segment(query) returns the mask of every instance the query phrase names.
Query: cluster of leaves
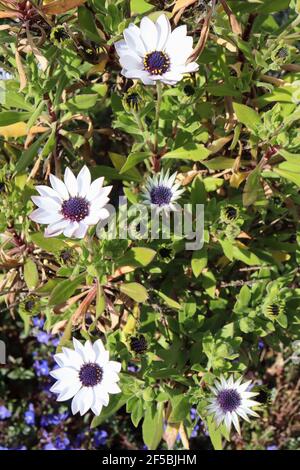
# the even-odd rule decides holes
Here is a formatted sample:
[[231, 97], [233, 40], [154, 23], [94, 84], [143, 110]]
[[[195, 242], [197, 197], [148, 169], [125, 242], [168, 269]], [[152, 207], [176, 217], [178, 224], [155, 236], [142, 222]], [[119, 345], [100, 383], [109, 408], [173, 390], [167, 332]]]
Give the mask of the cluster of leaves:
[[[71, 334], [86, 339], [104, 337], [112, 355], [122, 361], [124, 372], [132, 362], [137, 370], [122, 373], [122, 394], [113, 397], [108, 407], [91, 424], [95, 428], [125, 404], [134, 426], [142, 425], [144, 442], [150, 448], [157, 448], [163, 436], [171, 448], [179, 432], [184, 446], [188, 447], [192, 427], [189, 410], [193, 404], [207, 425], [214, 447], [220, 449], [222, 436], [229, 438], [223, 427], [217, 429], [205, 410], [208, 385], [222, 373], [254, 374], [260, 358], [257, 345], [261, 338], [275, 351], [279, 352], [299, 338], [299, 188], [300, 184], [299, 93], [299, 0], [219, 1], [212, 11], [210, 2], [177, 1], [173, 10], [164, 2], [137, 0], [67, 0], [63, 2], [21, 2], [9, 0], [0, 2], [0, 66], [11, 75], [10, 80], [0, 81], [0, 183], [1, 197], [0, 218], [1, 248], [0, 300], [5, 303], [11, 315], [21, 315], [26, 336], [32, 327], [32, 316], [40, 312], [46, 317], [45, 328], [55, 334], [62, 333], [58, 349], [69, 344]], [[99, 240], [92, 231], [88, 243], [61, 238], [45, 239], [41, 229], [29, 221], [35, 184], [46, 180], [50, 172], [60, 176], [67, 165], [78, 171], [86, 162], [94, 177], [104, 176], [113, 186], [113, 202], [117, 204], [118, 196], [125, 193], [129, 204], [136, 204], [145, 176], [162, 168], [177, 172], [185, 190], [183, 203], [205, 204], [204, 247], [194, 252], [185, 250], [185, 240], [172, 237], [168, 240]], [[198, 42], [195, 48], [200, 72], [186, 78], [175, 87], [163, 87], [160, 110], [157, 114], [156, 90], [122, 78], [113, 44], [120, 38], [125, 27], [147, 14], [154, 20], [160, 14], [159, 7], [176, 23], [184, 21]], [[132, 338], [147, 343], [142, 354], [132, 351]], [[280, 22], [273, 14], [289, 7], [287, 19]], [[138, 105], [132, 108], [129, 97], [133, 92]]]

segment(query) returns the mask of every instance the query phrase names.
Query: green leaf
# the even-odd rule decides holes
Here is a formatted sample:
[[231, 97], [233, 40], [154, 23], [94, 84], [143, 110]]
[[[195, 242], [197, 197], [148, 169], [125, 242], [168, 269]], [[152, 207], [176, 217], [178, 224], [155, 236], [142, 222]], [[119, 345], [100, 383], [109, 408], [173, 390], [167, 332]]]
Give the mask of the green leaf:
[[31, 238], [32, 242], [44, 250], [51, 253], [56, 253], [62, 251], [66, 246], [65, 242], [62, 240], [54, 238], [45, 238], [43, 234], [44, 233], [33, 233], [35, 234], [31, 234]]
[[126, 161], [120, 170], [120, 174], [122, 174], [126, 172], [132, 168], [146, 159], [150, 157], [150, 153], [146, 152], [136, 152], [129, 154]]
[[62, 281], [53, 290], [50, 296], [49, 301], [49, 305], [52, 306], [58, 305], [63, 303], [71, 297], [76, 290], [84, 280], [85, 279], [85, 275], [83, 274], [79, 276], [72, 280], [67, 279]]
[[152, 403], [147, 407], [142, 427], [143, 439], [149, 450], [155, 450], [158, 446], [162, 438], [163, 432], [163, 403]]
[[261, 264], [261, 260], [253, 253], [246, 248], [239, 247], [235, 246], [233, 246], [233, 258], [234, 258], [241, 261], [250, 266], [259, 265]]
[[203, 162], [203, 166], [204, 165], [211, 170], [221, 170], [233, 168], [233, 167], [235, 163], [235, 159], [220, 156], [207, 161]]
[[197, 144], [190, 144], [183, 147], [181, 147], [167, 153], [163, 156], [163, 159], [180, 159], [196, 161], [201, 161], [207, 158], [210, 154], [210, 152], [204, 145], [200, 144], [196, 145]]
[[216, 428], [216, 426], [213, 417], [209, 416], [207, 419], [207, 425], [210, 439], [215, 450], [222, 450], [222, 436], [220, 428]]
[[97, 293], [96, 302], [96, 319], [98, 319], [100, 315], [104, 312], [106, 305], [105, 296], [102, 288], [100, 284], [98, 283]]
[[42, 142], [44, 141], [49, 134], [50, 133], [46, 132], [40, 136], [29, 148], [22, 152], [21, 156], [16, 165], [15, 169], [17, 174], [22, 172], [23, 171], [30, 165], [38, 154], [40, 150]]
[[202, 176], [197, 176], [193, 181], [191, 193], [191, 200], [192, 204], [196, 205], [197, 204], [205, 204], [205, 203], [207, 199], [207, 195], [205, 187], [205, 184], [201, 177]]
[[193, 273], [196, 278], [200, 275], [202, 271], [207, 265], [207, 250], [208, 249], [204, 248], [203, 249], [196, 251], [193, 252], [191, 264], [192, 269]]
[[25, 121], [25, 122], [31, 117], [31, 113], [29, 112], [6, 111], [5, 111], [0, 112], [0, 127], [5, 126], [7, 126], [18, 122]]
[[100, 36], [95, 23], [94, 19], [94, 15], [91, 10], [90, 10], [84, 6], [80, 6], [78, 9], [78, 19], [79, 25], [80, 27], [87, 36], [88, 38], [97, 43], [102, 43], [103, 41]]
[[78, 95], [67, 101], [67, 102], [60, 106], [60, 109], [81, 110], [88, 110], [94, 107], [98, 99], [98, 95], [96, 94], [85, 94], [81, 95]]
[[260, 167], [257, 166], [248, 176], [245, 185], [243, 195], [243, 203], [245, 207], [247, 207], [255, 203], [259, 198], [260, 196], [264, 195], [260, 180], [261, 176], [261, 171]]
[[276, 13], [282, 10], [284, 10], [288, 8], [291, 0], [265, 0], [261, 6], [257, 8], [257, 11], [260, 12], [265, 15], [275, 12]]
[[137, 427], [139, 423], [143, 416], [143, 402], [141, 399], [137, 399], [135, 403], [132, 410], [131, 415], [131, 419], [134, 426]]
[[295, 163], [285, 162], [282, 163], [277, 167], [273, 169], [275, 173], [279, 174], [281, 177], [285, 178], [294, 183], [298, 186], [300, 186], [300, 173], [299, 162], [294, 161], [296, 162]]
[[110, 400], [108, 406], [104, 408], [103, 409], [100, 416], [95, 416], [92, 421], [91, 425], [91, 429], [95, 428], [102, 424], [105, 421], [111, 416], [115, 414], [122, 406], [124, 406], [128, 398], [128, 397], [125, 396], [121, 394], [118, 394], [114, 395], [110, 395]]
[[162, 292], [158, 291], [155, 292], [164, 300], [164, 301], [169, 307], [177, 310], [178, 308], [179, 310], [181, 309], [181, 305], [179, 303]]
[[131, 11], [132, 15], [139, 14], [144, 14], [154, 9], [154, 6], [144, 0], [131, 0], [130, 3]]
[[145, 288], [145, 287], [138, 283], [134, 282], [130, 283], [124, 283], [120, 285], [120, 291], [128, 296], [137, 302], [141, 302], [141, 303], [145, 302], [148, 298], [148, 294], [146, 289]]
[[123, 266], [140, 267], [144, 267], [151, 263], [157, 253], [153, 249], [142, 247], [133, 247], [120, 259], [116, 262], [117, 267]]
[[256, 111], [249, 107], [245, 105], [237, 103], [233, 103], [233, 105], [234, 111], [239, 121], [240, 122], [250, 129], [256, 132], [261, 124], [261, 120], [259, 115], [256, 112]]
[[168, 420], [168, 422], [173, 423], [181, 422], [185, 420], [189, 414], [191, 406], [190, 401], [188, 397], [181, 394], [180, 395], [176, 395], [172, 397], [171, 402], [172, 406], [172, 410]]
[[26, 260], [24, 267], [24, 279], [29, 290], [35, 289], [37, 287], [39, 280], [39, 276], [37, 267], [33, 260], [30, 258]]

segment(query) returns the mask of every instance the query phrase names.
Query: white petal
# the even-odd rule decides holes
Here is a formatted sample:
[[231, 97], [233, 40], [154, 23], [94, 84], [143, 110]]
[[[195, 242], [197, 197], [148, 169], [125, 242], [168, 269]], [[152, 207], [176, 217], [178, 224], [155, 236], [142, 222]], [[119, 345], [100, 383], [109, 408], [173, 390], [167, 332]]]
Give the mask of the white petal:
[[34, 188], [39, 192], [39, 194], [42, 196], [50, 197], [60, 203], [62, 202], [62, 196], [56, 191], [50, 187], [43, 185], [39, 185]]
[[230, 412], [227, 412], [225, 415], [225, 420], [224, 418], [226, 428], [227, 428], [229, 432], [231, 428], [232, 419], [232, 416]]
[[93, 348], [96, 355], [96, 362], [98, 358], [98, 357], [105, 353], [105, 348], [101, 339], [99, 339], [95, 341], [93, 345]]
[[105, 367], [107, 364], [109, 360], [109, 351], [105, 350], [102, 353], [97, 356], [97, 362], [101, 367]]
[[87, 340], [85, 343], [84, 348], [84, 362], [90, 363], [88, 362], [90, 362], [94, 363], [96, 359], [96, 355], [92, 345], [91, 341]]
[[176, 72], [172, 71], [170, 71], [163, 74], [162, 79], [162, 81], [166, 81], [164, 80], [171, 81], [173, 85], [174, 84], [182, 80], [183, 77], [181, 73]]
[[103, 208], [99, 210], [98, 215], [99, 213], [99, 218], [100, 220], [104, 220], [108, 218], [110, 214], [108, 210], [105, 208]]
[[158, 40], [156, 48], [158, 50], [163, 50], [171, 32], [171, 28], [170, 23], [166, 15], [162, 14], [163, 15], [160, 15], [156, 22], [156, 25], [158, 33]]
[[78, 340], [74, 337], [73, 338], [73, 345], [76, 352], [77, 353], [78, 353], [82, 360], [83, 361], [85, 361], [85, 349], [83, 344]]
[[53, 377], [57, 380], [61, 380], [61, 381], [65, 380], [67, 382], [78, 379], [78, 371], [75, 369], [71, 367], [61, 367], [51, 371], [50, 374]]
[[92, 412], [97, 416], [99, 416], [101, 413], [103, 407], [103, 403], [98, 395], [95, 387], [93, 390], [93, 402], [91, 408]]
[[53, 212], [47, 212], [43, 209], [40, 209], [40, 208], [35, 210], [30, 214], [29, 218], [35, 222], [38, 223], [44, 224], [53, 223], [63, 219], [63, 218], [62, 214]]
[[237, 407], [236, 413], [240, 416], [245, 420], [248, 422], [250, 422], [250, 421], [247, 415], [243, 409], [241, 408], [243, 407], [239, 407], [238, 409]]
[[80, 171], [77, 177], [78, 195], [78, 196], [83, 197], [85, 197], [88, 192], [90, 188], [91, 182], [91, 175], [89, 170], [87, 166], [83, 166], [83, 167]]
[[108, 366], [117, 373], [119, 373], [121, 370], [121, 363], [114, 361], [109, 361], [109, 362]]
[[259, 406], [259, 403], [256, 401], [249, 399], [245, 398], [247, 399], [242, 399], [242, 406], [250, 407], [255, 406]]
[[39, 196], [31, 196], [31, 199], [34, 204], [42, 209], [45, 209], [45, 211], [50, 212], [59, 212], [61, 208], [61, 204], [55, 200], [50, 198], [51, 197]]
[[62, 198], [63, 199], [69, 199], [69, 194], [67, 189], [64, 183], [60, 180], [54, 175], [50, 174], [50, 182], [52, 187]]
[[157, 29], [154, 23], [147, 17], [143, 17], [141, 21], [140, 26], [141, 38], [144, 44], [145, 48], [147, 52], [155, 51], [158, 39]]
[[66, 228], [65, 228], [63, 233], [66, 237], [70, 238], [73, 237], [74, 233], [75, 233], [79, 226], [80, 225], [76, 222], [69, 222], [69, 223]]
[[109, 369], [110, 368], [106, 366], [104, 367], [103, 368], [103, 383], [104, 385], [114, 383], [119, 381], [120, 379], [119, 375], [115, 372], [114, 371]]
[[77, 180], [72, 171], [67, 167], [65, 171], [64, 178], [64, 182], [68, 190], [69, 194], [73, 197], [75, 197], [78, 193], [78, 187]]
[[93, 392], [92, 387], [82, 387], [74, 397], [71, 405], [72, 413], [75, 414], [79, 411], [81, 416], [85, 414], [89, 409], [92, 405], [94, 396], [93, 397]]
[[61, 392], [57, 398], [57, 401], [64, 401], [68, 400], [76, 395], [79, 390], [80, 390], [81, 386], [81, 384], [79, 380], [74, 380], [66, 385], [66, 388]]
[[136, 52], [139, 56], [143, 57], [146, 53], [146, 50], [140, 36], [140, 30], [136, 25], [132, 24], [130, 24], [128, 28], [124, 30], [124, 37], [129, 49], [130, 50]]
[[138, 59], [134, 57], [130, 54], [126, 55], [122, 55], [120, 58], [120, 62], [121, 66], [128, 70], [134, 69], [135, 70], [143, 70], [143, 64], [141, 59], [139, 57]]
[[190, 73], [197, 72], [199, 69], [199, 65], [195, 62], [191, 62], [185, 65], [183, 73]]
[[50, 224], [46, 229], [44, 235], [46, 238], [49, 237], [54, 237], [60, 235], [69, 223], [68, 220], [63, 219], [55, 223]]
[[239, 422], [237, 415], [234, 411], [232, 414], [232, 421], [234, 426], [236, 430], [239, 434], [241, 433], [240, 429]]
[[112, 394], [116, 394], [121, 393], [121, 390], [119, 386], [115, 383], [111, 383], [109, 384], [105, 384], [105, 387], [108, 393]]
[[252, 381], [250, 380], [246, 382], [245, 382], [242, 384], [238, 386], [238, 388], [239, 392], [243, 392], [247, 390], [247, 389], [251, 383]]
[[69, 348], [62, 347], [63, 352], [62, 353], [58, 353], [54, 355], [54, 359], [59, 366], [62, 367], [73, 367], [78, 371], [81, 367], [83, 363], [83, 360], [81, 356], [75, 351]]
[[101, 178], [97, 178], [90, 186], [87, 196], [88, 201], [92, 201], [94, 198], [98, 196], [98, 194], [102, 189], [103, 184], [104, 180], [104, 177], [99, 177]]
[[130, 49], [127, 44], [125, 40], [120, 40], [115, 43], [114, 46], [119, 57], [123, 54], [125, 53], [129, 53], [130, 51]]
[[93, 210], [95, 211], [91, 211], [91, 213], [84, 219], [84, 223], [88, 226], [96, 225], [99, 222], [100, 218], [99, 214], [99, 210]]
[[79, 222], [79, 226], [78, 227], [74, 233], [73, 236], [76, 238], [80, 239], [84, 238], [88, 229], [88, 224], [86, 223], [86, 219], [82, 220], [84, 221]]
[[98, 403], [102, 403], [102, 405], [107, 406], [109, 402], [109, 397], [108, 390], [107, 392], [105, 385], [104, 387], [102, 383], [94, 387], [94, 395], [96, 398]]

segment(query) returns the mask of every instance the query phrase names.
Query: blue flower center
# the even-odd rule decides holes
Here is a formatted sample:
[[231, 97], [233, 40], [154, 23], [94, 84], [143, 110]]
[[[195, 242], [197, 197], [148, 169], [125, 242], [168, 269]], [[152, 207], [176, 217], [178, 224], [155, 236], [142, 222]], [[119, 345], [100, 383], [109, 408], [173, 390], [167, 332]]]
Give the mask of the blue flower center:
[[101, 367], [97, 364], [95, 363], [85, 363], [87, 364], [83, 364], [79, 372], [79, 378], [83, 386], [88, 387], [93, 387], [100, 383], [102, 381], [103, 375], [103, 371]]
[[89, 215], [89, 202], [85, 199], [81, 197], [73, 197], [63, 202], [61, 211], [64, 217], [64, 218], [69, 219], [69, 220], [78, 222], [82, 220]]
[[168, 56], [168, 55], [161, 51], [154, 51], [147, 54], [146, 55], [144, 59], [144, 67], [150, 74], [155, 75], [161, 75], [168, 71], [170, 66], [170, 60]]
[[171, 202], [172, 196], [172, 192], [170, 188], [165, 186], [156, 186], [158, 187], [153, 187], [150, 193], [151, 203], [160, 206], [167, 205]]
[[237, 390], [233, 389], [226, 389], [220, 391], [217, 396], [217, 400], [219, 405], [224, 413], [228, 412], [232, 412], [238, 408], [241, 403], [241, 397]]

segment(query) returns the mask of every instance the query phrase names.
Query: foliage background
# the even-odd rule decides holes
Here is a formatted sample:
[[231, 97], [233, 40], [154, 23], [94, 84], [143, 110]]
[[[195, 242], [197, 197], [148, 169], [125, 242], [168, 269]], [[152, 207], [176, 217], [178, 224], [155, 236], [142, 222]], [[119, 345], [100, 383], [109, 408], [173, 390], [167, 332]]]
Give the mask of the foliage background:
[[[175, 2], [90, 0], [74, 3], [24, 2], [1, 2], [0, 63], [3, 79], [0, 83], [0, 188], [1, 192], [0, 225], [1, 238], [0, 311], [1, 336], [8, 345], [8, 363], [1, 367], [0, 435], [2, 448], [117, 448], [168, 447], [255, 449], [299, 448], [299, 234], [299, 82], [299, 1], [291, 0], [228, 1], [224, 11], [224, 2], [219, 2], [204, 39], [202, 35], [211, 2]], [[177, 171], [186, 190], [182, 202], [205, 203], [205, 246], [196, 253], [184, 251], [184, 241], [173, 239], [167, 242], [101, 242], [93, 236], [89, 245], [60, 238], [48, 241], [28, 217], [34, 206], [30, 200], [35, 184], [47, 181], [50, 171], [60, 177], [67, 165], [77, 173], [85, 162], [95, 178], [103, 175], [113, 186], [113, 202], [117, 205], [118, 196], [125, 194], [131, 204], [136, 202], [145, 177], [161, 167]], [[164, 87], [158, 125], [155, 118], [156, 91], [123, 79], [113, 45], [130, 21], [137, 21], [147, 13], [154, 19], [162, 9], [177, 22], [186, 23], [199, 48], [199, 73], [187, 77], [175, 87]], [[57, 404], [49, 391], [53, 351], [68, 343], [72, 334], [82, 338], [105, 337], [111, 353], [123, 362], [123, 395], [116, 397], [90, 430], [91, 416], [70, 417], [67, 406]], [[243, 437], [233, 435], [230, 442], [224, 429], [217, 430], [205, 414], [208, 385], [223, 372], [236, 372], [254, 380], [262, 406], [261, 418], [243, 426]], [[142, 355], [133, 355], [129, 339], [142, 333], [148, 341], [148, 351]], [[125, 98], [134, 85], [141, 101], [139, 117], [128, 108]], [[87, 306], [74, 296], [83, 292], [92, 294]], [[19, 21], [9, 11], [17, 8]], [[130, 265], [130, 272], [121, 272]]]

